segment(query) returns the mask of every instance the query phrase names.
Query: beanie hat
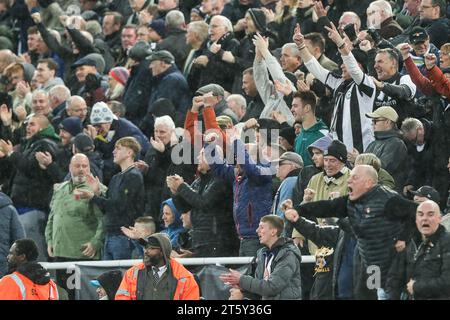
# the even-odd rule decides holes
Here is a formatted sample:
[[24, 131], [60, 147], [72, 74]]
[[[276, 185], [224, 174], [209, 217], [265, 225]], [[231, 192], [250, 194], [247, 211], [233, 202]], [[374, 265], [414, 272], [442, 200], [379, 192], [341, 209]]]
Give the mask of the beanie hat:
[[287, 127], [285, 128], [284, 128], [280, 131], [279, 136], [287, 140], [290, 145], [294, 147], [296, 135], [295, 132], [295, 128], [291, 127]]
[[59, 125], [59, 128], [65, 131], [66, 131], [74, 137], [80, 133], [82, 132], [83, 128], [82, 123], [80, 118], [76, 117], [67, 117], [69, 118], [65, 118]]
[[156, 19], [149, 24], [149, 28], [153, 29], [153, 30], [163, 38], [165, 37], [166, 32], [165, 21], [161, 19]]
[[333, 140], [329, 146], [327, 150], [325, 150], [324, 155], [325, 156], [332, 156], [336, 158], [344, 164], [347, 160], [347, 149], [345, 145], [341, 141], [337, 140]]
[[124, 86], [125, 86], [129, 76], [129, 72], [126, 68], [122, 67], [116, 67], [112, 69], [111, 69], [109, 73], [109, 77], [110, 76], [115, 80]]
[[94, 105], [91, 112], [90, 119], [91, 124], [95, 125], [96, 124], [108, 123], [112, 123], [113, 121], [118, 119], [116, 115], [115, 116], [106, 103], [102, 102], [98, 102], [94, 104]]
[[174, 119], [176, 114], [176, 110], [174, 105], [173, 105], [172, 101], [166, 98], [160, 98], [150, 105], [149, 112], [150, 113], [156, 117], [159, 117], [167, 115]]
[[73, 140], [73, 144], [78, 151], [82, 152], [86, 152], [94, 150], [94, 142], [92, 138], [88, 135], [84, 133], [78, 133]]
[[266, 15], [265, 15], [263, 10], [261, 9], [252, 8], [247, 11], [252, 19], [254, 23], [257, 30], [261, 32], [265, 32], [267, 28]]
[[35, 69], [34, 65], [31, 64], [26, 62], [24, 62], [20, 64], [23, 66], [24, 70], [24, 77], [26, 81], [26, 82], [30, 83], [31, 82], [35, 72]]
[[307, 148], [311, 156], [312, 156], [312, 149], [315, 149], [313, 148], [320, 150], [323, 154], [328, 148], [333, 141], [332, 138], [330, 136], [326, 135], [319, 139], [314, 142], [307, 147], [309, 148]]

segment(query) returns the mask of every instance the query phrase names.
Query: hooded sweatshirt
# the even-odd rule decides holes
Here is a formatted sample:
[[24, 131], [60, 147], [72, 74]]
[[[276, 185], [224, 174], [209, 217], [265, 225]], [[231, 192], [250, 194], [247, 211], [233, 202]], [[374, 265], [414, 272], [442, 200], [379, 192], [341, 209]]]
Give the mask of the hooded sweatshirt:
[[316, 124], [311, 127], [307, 129], [302, 128], [300, 134], [296, 137], [295, 142], [295, 152], [300, 155], [301, 155], [304, 163], [304, 166], [308, 166], [313, 164], [310, 153], [308, 151], [308, 147], [317, 140], [328, 134], [328, 128], [322, 120], [318, 120]]
[[179, 234], [185, 231], [185, 230], [182, 225], [181, 216], [181, 214], [175, 206], [172, 199], [168, 199], [162, 203], [161, 209], [161, 211], [164, 206], [165, 205], [169, 206], [174, 216], [174, 222], [170, 225], [164, 230], [161, 232], [168, 235], [170, 239], [173, 248], [177, 247], [178, 240]]

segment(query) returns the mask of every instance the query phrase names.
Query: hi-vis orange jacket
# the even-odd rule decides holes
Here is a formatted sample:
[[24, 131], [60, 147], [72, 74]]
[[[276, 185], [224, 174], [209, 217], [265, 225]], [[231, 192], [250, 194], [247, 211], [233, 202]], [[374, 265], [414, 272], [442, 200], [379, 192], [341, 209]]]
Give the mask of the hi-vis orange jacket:
[[[182, 265], [173, 259], [170, 259], [170, 268], [165, 272], [170, 272], [172, 277], [177, 281], [177, 283], [172, 300], [199, 300], [199, 287], [192, 274]], [[115, 297], [115, 300], [138, 300], [137, 293], [139, 271], [146, 269], [144, 263], [141, 263], [127, 270], [124, 276]]]
[[0, 300], [59, 300], [59, 296], [56, 284], [51, 279], [47, 284], [43, 285], [39, 285], [35, 283], [20, 273], [15, 272], [11, 274], [3, 277], [0, 281]]

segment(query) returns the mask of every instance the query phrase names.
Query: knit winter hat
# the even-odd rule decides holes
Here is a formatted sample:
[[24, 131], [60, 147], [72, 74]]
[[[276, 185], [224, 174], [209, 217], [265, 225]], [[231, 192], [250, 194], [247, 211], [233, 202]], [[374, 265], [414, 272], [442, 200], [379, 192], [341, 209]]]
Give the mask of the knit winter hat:
[[124, 86], [125, 86], [129, 76], [129, 72], [126, 68], [122, 67], [116, 67], [112, 69], [111, 69], [109, 73], [109, 77], [110, 76], [115, 80]]
[[67, 117], [69, 118], [65, 118], [59, 125], [59, 128], [67, 132], [73, 136], [71, 137], [74, 137], [83, 131], [83, 128], [82, 123], [80, 118], [76, 117]]
[[328, 149], [324, 151], [324, 156], [332, 156], [344, 163], [347, 161], [347, 150], [345, 144], [338, 140], [333, 140], [331, 144], [329, 145]]
[[295, 130], [293, 127], [288, 127], [281, 130], [280, 131], [279, 136], [287, 140], [290, 145], [293, 146], [294, 146], [296, 137]]
[[161, 19], [157, 19], [153, 21], [147, 26], [153, 30], [163, 38], [165, 37], [166, 33], [165, 21]]
[[94, 142], [92, 138], [88, 135], [84, 133], [78, 133], [73, 140], [73, 144], [78, 151], [81, 152], [86, 152], [94, 150]]
[[118, 119], [116, 115], [115, 116], [106, 103], [102, 102], [98, 102], [94, 104], [94, 105], [91, 112], [90, 119], [91, 124], [96, 125], [94, 124], [112, 123], [113, 121]]
[[176, 110], [174, 105], [173, 104], [169, 99], [165, 98], [159, 98], [150, 106], [149, 111], [153, 116], [157, 117], [161, 117], [167, 115], [174, 119], [176, 114]]
[[313, 155], [312, 152], [312, 151], [314, 148], [319, 150], [323, 153], [325, 152], [333, 141], [331, 137], [327, 135], [317, 140], [308, 146], [308, 148], [307, 148], [311, 156]]
[[266, 15], [265, 15], [263, 10], [261, 9], [252, 8], [247, 11], [252, 19], [254, 23], [257, 30], [261, 32], [265, 32], [267, 28]]

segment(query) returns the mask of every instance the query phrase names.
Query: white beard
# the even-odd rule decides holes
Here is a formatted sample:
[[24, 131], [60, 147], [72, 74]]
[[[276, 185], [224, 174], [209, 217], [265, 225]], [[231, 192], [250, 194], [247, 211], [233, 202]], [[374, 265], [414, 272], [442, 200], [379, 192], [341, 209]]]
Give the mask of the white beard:
[[86, 182], [86, 177], [84, 176], [74, 176], [72, 175], [71, 177], [72, 181], [75, 185], [79, 185], [85, 182]]

